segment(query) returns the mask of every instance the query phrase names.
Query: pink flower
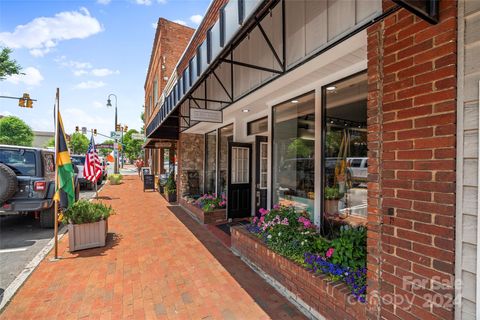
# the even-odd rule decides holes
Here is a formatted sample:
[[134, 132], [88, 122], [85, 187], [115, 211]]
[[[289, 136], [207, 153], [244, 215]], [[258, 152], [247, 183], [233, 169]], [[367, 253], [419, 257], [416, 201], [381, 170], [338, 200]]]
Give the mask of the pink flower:
[[281, 207], [277, 204], [275, 204], [273, 207], [273, 209], [277, 210]]
[[298, 218], [298, 222], [302, 223], [305, 229], [306, 228], [311, 228], [312, 226], [312, 224], [310, 220], [309, 219], [302, 216]]
[[259, 211], [262, 216], [264, 216], [269, 213], [269, 211], [263, 208], [260, 208]]
[[260, 217], [260, 222], [262, 222], [263, 223], [265, 219], [265, 217], [263, 216]]
[[256, 223], [258, 219], [256, 218], [258, 217], [254, 217], [253, 219], [253, 223]]
[[326, 253], [326, 257], [329, 258], [333, 255], [334, 251], [334, 247], [333, 249], [332, 247], [328, 249]]

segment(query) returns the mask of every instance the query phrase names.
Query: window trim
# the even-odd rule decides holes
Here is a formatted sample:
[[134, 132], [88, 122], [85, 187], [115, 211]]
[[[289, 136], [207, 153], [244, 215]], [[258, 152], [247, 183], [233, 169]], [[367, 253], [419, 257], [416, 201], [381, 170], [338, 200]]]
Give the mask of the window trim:
[[[247, 129], [246, 127], [247, 136], [256, 135], [260, 135], [264, 133], [268, 133], [268, 116], [264, 116], [248, 122], [246, 123]], [[261, 121], [263, 120], [267, 120], [267, 130], [263, 132], [252, 133], [250, 129], [250, 124], [252, 124], [252, 123]]]

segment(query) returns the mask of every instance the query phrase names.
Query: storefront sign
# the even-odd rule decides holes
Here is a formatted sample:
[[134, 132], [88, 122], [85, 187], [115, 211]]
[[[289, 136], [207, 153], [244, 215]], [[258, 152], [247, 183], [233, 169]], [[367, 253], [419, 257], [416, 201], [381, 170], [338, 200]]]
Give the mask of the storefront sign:
[[171, 142], [156, 142], [155, 145], [156, 148], [171, 148], [172, 145]]
[[433, 24], [437, 24], [439, 16], [439, 4], [440, 0], [393, 0], [394, 2], [408, 10], [414, 14], [429, 22]]
[[190, 111], [190, 120], [194, 121], [207, 122], [218, 123], [222, 123], [223, 121], [223, 116], [222, 111], [214, 110], [203, 109], [199, 109], [191, 108]]
[[155, 190], [155, 176], [151, 174], [144, 174], [143, 179], [144, 177], [143, 181], [144, 183], [143, 190], [145, 193], [145, 190]]

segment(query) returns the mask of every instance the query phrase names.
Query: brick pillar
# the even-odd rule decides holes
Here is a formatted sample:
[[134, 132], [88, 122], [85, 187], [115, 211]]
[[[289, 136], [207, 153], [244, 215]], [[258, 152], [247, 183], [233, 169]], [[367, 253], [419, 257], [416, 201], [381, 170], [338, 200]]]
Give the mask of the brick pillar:
[[[368, 251], [369, 310], [372, 318], [399, 319], [453, 319], [454, 243], [455, 226], [456, 82], [456, 40], [457, 12], [456, 1], [440, 1], [440, 22], [433, 26], [403, 9], [399, 10], [368, 29], [368, 64], [369, 86], [368, 115], [369, 144]], [[391, 1], [384, 1], [385, 7], [393, 5]], [[377, 292], [382, 299], [372, 299]], [[393, 304], [391, 299], [398, 299]]]

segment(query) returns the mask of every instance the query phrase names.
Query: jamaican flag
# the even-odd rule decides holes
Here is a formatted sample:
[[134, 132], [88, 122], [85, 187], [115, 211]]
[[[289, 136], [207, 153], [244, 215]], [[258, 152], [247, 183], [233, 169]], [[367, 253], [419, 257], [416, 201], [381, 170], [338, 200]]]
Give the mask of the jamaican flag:
[[59, 190], [63, 190], [66, 194], [68, 199], [68, 208], [75, 203], [74, 171], [66, 141], [62, 119], [59, 110], [56, 118], [57, 120], [56, 153], [57, 179], [57, 191], [55, 196], [57, 201], [59, 198]]

